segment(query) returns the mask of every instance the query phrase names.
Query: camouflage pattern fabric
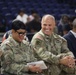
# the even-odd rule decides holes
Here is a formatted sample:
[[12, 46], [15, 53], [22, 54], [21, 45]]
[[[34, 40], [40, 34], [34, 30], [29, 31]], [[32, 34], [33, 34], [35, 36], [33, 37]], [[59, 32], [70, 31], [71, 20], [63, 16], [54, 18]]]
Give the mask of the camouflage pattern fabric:
[[63, 57], [66, 56], [70, 56], [74, 57], [72, 53], [73, 52], [69, 52], [71, 51], [67, 48], [67, 44], [65, 39], [58, 35], [54, 33], [50, 36], [45, 35], [42, 31], [41, 29], [40, 31], [33, 36], [31, 43], [34, 48], [34, 53], [37, 59], [40, 60], [44, 60], [46, 64], [48, 67], [48, 69], [44, 71], [44, 74], [47, 75], [76, 75], [75, 70], [76, 72], [76, 68], [74, 67], [75, 68], [70, 68], [66, 66], [59, 64], [59, 60]]
[[19, 43], [16, 41], [11, 37], [10, 37], [4, 41], [1, 45], [1, 49], [4, 50], [3, 54], [4, 52], [3, 56], [4, 56], [2, 60], [2, 67], [4, 70], [3, 71], [4, 75], [31, 75], [29, 74], [33, 75], [35, 75], [37, 74], [28, 72], [28, 67], [27, 63], [29, 62], [36, 61], [36, 58], [34, 57], [32, 48], [27, 41], [23, 40], [23, 42], [21, 43]]

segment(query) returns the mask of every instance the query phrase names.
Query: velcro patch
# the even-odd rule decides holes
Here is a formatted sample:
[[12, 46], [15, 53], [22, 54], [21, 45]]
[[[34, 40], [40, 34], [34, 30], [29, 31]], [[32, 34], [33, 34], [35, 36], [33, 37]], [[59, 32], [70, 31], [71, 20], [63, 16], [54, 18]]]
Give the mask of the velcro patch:
[[43, 40], [43, 37], [42, 39], [41, 34], [40, 36], [39, 34], [35, 37], [41, 40]]

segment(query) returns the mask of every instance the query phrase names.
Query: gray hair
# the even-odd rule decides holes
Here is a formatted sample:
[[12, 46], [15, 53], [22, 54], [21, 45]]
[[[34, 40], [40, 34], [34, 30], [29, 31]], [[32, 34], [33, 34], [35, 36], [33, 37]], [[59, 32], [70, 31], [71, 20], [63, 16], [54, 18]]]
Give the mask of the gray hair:
[[53, 15], [47, 14], [48, 15], [44, 15], [42, 18], [41, 22], [43, 22], [43, 20], [49, 18], [49, 19], [53, 19], [55, 22], [55, 17]]

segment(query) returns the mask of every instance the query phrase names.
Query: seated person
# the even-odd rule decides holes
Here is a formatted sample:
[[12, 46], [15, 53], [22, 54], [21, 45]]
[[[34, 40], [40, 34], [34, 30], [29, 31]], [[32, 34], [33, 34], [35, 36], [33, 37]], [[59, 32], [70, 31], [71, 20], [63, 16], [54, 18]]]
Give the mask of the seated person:
[[73, 29], [69, 31], [66, 35], [62, 36], [67, 40], [69, 50], [72, 51], [76, 59], [76, 19], [75, 19], [72, 24], [73, 25]]
[[4, 75], [31, 75], [29, 74], [34, 75], [36, 74], [37, 75], [38, 71], [39, 73], [43, 70], [39, 69], [41, 68], [35, 65], [27, 65], [28, 62], [38, 61], [37, 60], [34, 56], [33, 53], [33, 49], [32, 48], [26, 40], [24, 40], [24, 37], [26, 33], [25, 26], [26, 25], [22, 22], [17, 20], [13, 22], [12, 25], [12, 35], [9, 36], [6, 40], [1, 43], [1, 48], [3, 51], [3, 56], [4, 56], [2, 60], [2, 64], [3, 72]]
[[54, 32], [55, 24], [55, 20], [54, 16], [47, 14], [48, 15], [44, 15], [42, 18], [41, 25], [41, 30], [34, 35], [32, 39], [31, 44], [33, 45], [34, 49], [35, 57], [39, 58], [37, 59], [39, 60], [43, 60], [46, 64], [48, 67], [47, 71], [44, 71], [44, 74], [47, 75], [76, 75], [76, 69], [74, 56], [72, 52], [68, 49], [66, 40], [62, 37], [55, 33]]

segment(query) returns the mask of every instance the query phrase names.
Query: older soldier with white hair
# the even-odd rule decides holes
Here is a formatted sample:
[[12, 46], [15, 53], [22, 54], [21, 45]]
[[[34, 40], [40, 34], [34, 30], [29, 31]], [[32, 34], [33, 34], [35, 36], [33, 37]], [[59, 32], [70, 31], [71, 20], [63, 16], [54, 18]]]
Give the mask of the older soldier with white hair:
[[48, 15], [44, 15], [41, 22], [41, 27], [42, 27], [40, 31], [33, 36], [31, 43], [33, 46], [35, 50], [34, 49], [35, 56], [39, 59], [37, 60], [41, 60], [41, 59], [45, 61], [45, 62], [48, 67], [48, 69], [44, 71], [44, 74], [47, 75], [76, 75], [75, 62], [74, 55], [73, 57], [72, 51], [71, 53], [69, 49], [68, 49], [66, 40], [62, 37], [58, 35], [55, 33], [54, 32], [55, 23], [55, 19], [52, 15], [46, 14]]
[[66, 35], [62, 36], [67, 40], [69, 50], [72, 51], [76, 59], [76, 20], [75, 18], [72, 24], [73, 25], [73, 29], [69, 31]]

